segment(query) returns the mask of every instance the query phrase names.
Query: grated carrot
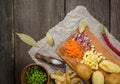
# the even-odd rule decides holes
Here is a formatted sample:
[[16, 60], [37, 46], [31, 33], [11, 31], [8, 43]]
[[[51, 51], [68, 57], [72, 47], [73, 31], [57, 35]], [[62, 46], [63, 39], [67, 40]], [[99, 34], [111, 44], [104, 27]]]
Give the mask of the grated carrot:
[[70, 39], [70, 41], [69, 39], [65, 46], [66, 52], [66, 56], [73, 57], [71, 58], [77, 57], [78, 58], [82, 58], [84, 53], [83, 52], [82, 48], [79, 43], [80, 42], [75, 41], [74, 39]]

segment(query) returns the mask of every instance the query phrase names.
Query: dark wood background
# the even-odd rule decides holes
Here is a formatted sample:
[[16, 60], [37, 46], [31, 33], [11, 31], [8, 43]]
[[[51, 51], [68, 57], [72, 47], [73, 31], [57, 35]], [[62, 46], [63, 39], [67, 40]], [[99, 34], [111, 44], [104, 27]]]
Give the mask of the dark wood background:
[[0, 84], [20, 84], [20, 75], [21, 71], [26, 64], [32, 63], [34, 62], [28, 54], [28, 52], [27, 52], [31, 47], [23, 43], [15, 34], [15, 32], [21, 32], [27, 34], [31, 36], [37, 41], [44, 37], [46, 33], [48, 30], [49, 29], [54, 26], [60, 21], [64, 19], [65, 15], [71, 10], [75, 8], [76, 6], [80, 5], [84, 5], [88, 10], [91, 14], [93, 16], [101, 22], [101, 21], [104, 17], [105, 21], [105, 25], [109, 31], [116, 39], [120, 41], [120, 0], [0, 0]]

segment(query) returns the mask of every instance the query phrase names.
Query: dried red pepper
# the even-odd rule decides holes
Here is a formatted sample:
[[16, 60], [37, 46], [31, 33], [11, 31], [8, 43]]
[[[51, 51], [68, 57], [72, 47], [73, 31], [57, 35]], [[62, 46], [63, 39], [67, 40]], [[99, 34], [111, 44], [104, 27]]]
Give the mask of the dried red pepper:
[[118, 55], [120, 56], [120, 51], [113, 46], [109, 40], [106, 34], [106, 32], [104, 28], [104, 25], [102, 28], [102, 35], [104, 39], [104, 40], [109, 47]]

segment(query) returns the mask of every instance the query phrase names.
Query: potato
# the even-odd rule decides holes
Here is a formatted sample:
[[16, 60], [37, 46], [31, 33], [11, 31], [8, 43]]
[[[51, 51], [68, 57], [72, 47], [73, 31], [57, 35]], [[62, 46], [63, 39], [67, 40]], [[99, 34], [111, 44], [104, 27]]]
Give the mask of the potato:
[[65, 75], [66, 79], [66, 83], [69, 84], [70, 84], [70, 75], [69, 71], [66, 71]]
[[55, 72], [50, 74], [50, 76], [53, 80], [54, 78], [55, 84], [80, 84], [81, 83], [81, 79], [78, 77], [76, 79], [76, 75], [72, 76], [70, 76], [74, 74], [72, 73], [76, 73], [75, 72], [71, 70], [67, 70], [65, 73], [61, 73], [60, 70], [59, 70], [55, 71]]
[[104, 84], [104, 74], [103, 76], [102, 72], [98, 71], [94, 71], [96, 72], [93, 72], [92, 79], [92, 84]]
[[90, 79], [91, 75], [93, 72], [91, 68], [84, 64], [78, 64], [76, 67], [76, 71], [79, 76], [83, 79], [86, 80]]
[[76, 77], [72, 79], [71, 78], [70, 84], [76, 84], [81, 83], [81, 82], [80, 78], [76, 78]]
[[59, 71], [61, 70], [57, 70], [53, 73], [57, 75], [61, 75], [63, 74]]
[[58, 80], [55, 80], [55, 84], [62, 84], [62, 82]]
[[103, 60], [99, 65], [99, 67], [103, 69], [105, 72], [112, 73], [119, 73], [120, 71], [120, 67], [116, 64], [112, 62], [107, 60]]
[[[57, 75], [58, 75], [62, 76], [62, 72], [61, 74], [60, 70], [56, 70], [54, 74]], [[61, 81], [57, 80], [55, 80], [55, 84], [63, 84]]]
[[65, 82], [66, 78], [64, 76], [53, 74], [49, 75], [52, 77], [50, 78], [63, 82]]
[[105, 77], [105, 84], [120, 84], [120, 74], [116, 74], [114, 73], [115, 74], [110, 74]]

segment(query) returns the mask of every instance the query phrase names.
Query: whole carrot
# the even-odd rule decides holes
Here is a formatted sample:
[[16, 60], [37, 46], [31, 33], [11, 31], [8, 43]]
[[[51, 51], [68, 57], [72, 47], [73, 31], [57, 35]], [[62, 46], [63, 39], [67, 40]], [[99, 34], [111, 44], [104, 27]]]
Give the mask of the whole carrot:
[[113, 46], [109, 40], [106, 34], [106, 32], [104, 28], [104, 25], [102, 28], [102, 35], [104, 39], [104, 40], [109, 47], [110, 48], [118, 55], [120, 56], [120, 51]]

